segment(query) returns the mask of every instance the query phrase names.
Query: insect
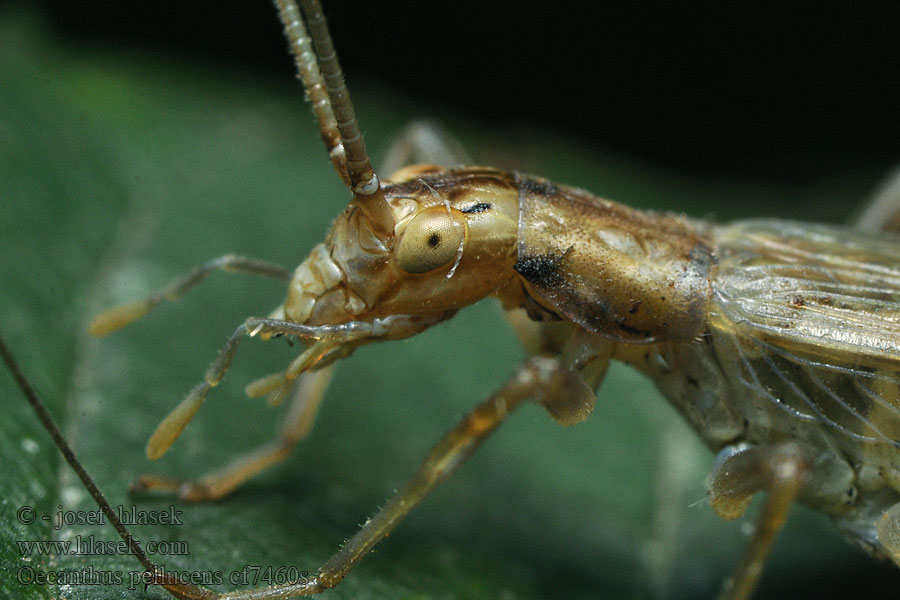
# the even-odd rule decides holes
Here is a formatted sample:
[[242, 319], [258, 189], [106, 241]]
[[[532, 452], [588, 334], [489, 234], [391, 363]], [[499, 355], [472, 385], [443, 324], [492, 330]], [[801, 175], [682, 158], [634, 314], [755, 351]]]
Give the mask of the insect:
[[233, 377], [233, 376], [234, 375], [230, 376]]

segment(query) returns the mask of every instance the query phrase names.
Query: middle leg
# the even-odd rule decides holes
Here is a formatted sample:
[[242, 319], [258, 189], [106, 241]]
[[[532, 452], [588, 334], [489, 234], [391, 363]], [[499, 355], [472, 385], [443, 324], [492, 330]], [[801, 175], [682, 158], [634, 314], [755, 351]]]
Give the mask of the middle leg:
[[304, 581], [286, 585], [238, 591], [222, 595], [221, 599], [236, 600], [261, 600], [318, 594], [337, 585], [375, 545], [390, 533], [414, 507], [418, 505], [431, 491], [453, 474], [498, 427], [526, 400], [533, 399], [543, 403], [550, 398], [559, 398], [592, 392], [578, 374], [561, 366], [559, 360], [541, 357], [533, 357], [519, 368], [501, 389], [480, 404], [442, 438], [431, 450], [416, 472], [376, 514], [372, 517], [322, 565], [315, 576]]
[[791, 505], [797, 500], [809, 478], [811, 462], [808, 455], [800, 445], [794, 442], [787, 442], [774, 445], [742, 448], [721, 460], [713, 474], [709, 489], [709, 494], [712, 507], [723, 519], [739, 518], [746, 510], [753, 495], [759, 491], [767, 491], [766, 500], [759, 515], [752, 535], [733, 574], [724, 583], [718, 600], [747, 600], [755, 587], [778, 534], [784, 525]]

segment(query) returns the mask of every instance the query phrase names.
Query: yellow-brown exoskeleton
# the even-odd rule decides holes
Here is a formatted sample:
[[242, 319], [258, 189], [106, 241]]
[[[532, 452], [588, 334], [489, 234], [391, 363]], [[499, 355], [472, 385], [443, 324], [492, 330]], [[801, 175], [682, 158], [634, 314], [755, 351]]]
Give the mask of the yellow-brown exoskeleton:
[[[411, 337], [485, 297], [498, 296], [533, 356], [436, 444], [412, 478], [310, 579], [274, 588], [237, 592], [224, 597], [250, 600], [313, 594], [335, 586], [425, 495], [446, 478], [525, 400], [535, 400], [560, 423], [575, 423], [589, 416], [610, 360], [622, 360], [649, 376], [719, 458], [709, 488], [713, 509], [726, 519], [742, 515], [755, 492], [768, 492], [759, 523], [738, 568], [723, 589], [723, 598], [748, 598], [790, 505], [798, 500], [833, 517], [842, 531], [877, 555], [900, 561], [900, 240], [888, 234], [760, 219], [722, 225], [670, 215], [637, 211], [540, 178], [481, 167], [446, 168], [427, 164], [402, 168], [383, 182], [372, 169], [318, 2], [275, 1], [334, 167], [353, 195], [326, 238], [293, 273], [253, 259], [229, 255], [201, 266], [153, 297], [101, 314], [91, 326], [94, 334], [106, 334], [138, 318], [164, 300], [174, 300], [214, 269], [246, 272], [288, 280], [286, 300], [265, 318], [251, 318], [239, 326], [201, 382], [159, 426], [146, 447], [150, 458], [159, 458], [181, 433], [210, 390], [220, 382], [244, 336], [293, 336], [307, 346], [286, 370], [249, 385], [250, 395], [272, 394], [277, 401], [296, 385], [298, 398], [277, 441], [211, 475], [187, 483], [159, 477], [142, 477], [137, 487], [172, 491], [189, 500], [215, 500], [283, 457], [308, 430], [328, 382], [331, 364], [362, 344]], [[886, 228], [897, 216], [873, 209], [862, 220], [872, 229]], [[169, 590], [184, 597], [218, 597], [214, 592], [170, 585]]]

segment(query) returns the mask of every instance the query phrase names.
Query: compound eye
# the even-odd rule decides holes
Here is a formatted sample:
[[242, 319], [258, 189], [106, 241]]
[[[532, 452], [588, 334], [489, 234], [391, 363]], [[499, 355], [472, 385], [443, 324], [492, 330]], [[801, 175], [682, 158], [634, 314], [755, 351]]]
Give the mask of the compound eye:
[[465, 237], [467, 225], [463, 216], [456, 211], [442, 206], [437, 206], [423, 210], [408, 223], [396, 247], [396, 259], [399, 267], [409, 273], [426, 273], [455, 260]]

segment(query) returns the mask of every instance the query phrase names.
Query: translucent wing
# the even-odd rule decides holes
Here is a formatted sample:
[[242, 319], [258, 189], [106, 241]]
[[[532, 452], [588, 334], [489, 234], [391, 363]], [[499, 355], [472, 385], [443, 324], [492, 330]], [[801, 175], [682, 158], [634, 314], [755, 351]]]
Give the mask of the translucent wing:
[[900, 368], [900, 238], [890, 235], [865, 234], [843, 228], [770, 220], [755, 220], [724, 227], [717, 231], [720, 254], [719, 272], [715, 280], [715, 309], [731, 326], [782, 348], [838, 365]]
[[843, 228], [770, 220], [753, 220], [720, 227], [714, 231], [719, 249], [719, 269], [714, 279], [710, 322], [716, 353], [734, 387], [748, 399], [746, 410], [751, 421], [766, 420], [765, 427], [801, 436], [814, 435], [820, 424], [839, 434], [840, 444], [850, 455], [878, 453], [895, 470], [900, 464], [900, 406], [900, 238], [889, 235], [865, 234]]

